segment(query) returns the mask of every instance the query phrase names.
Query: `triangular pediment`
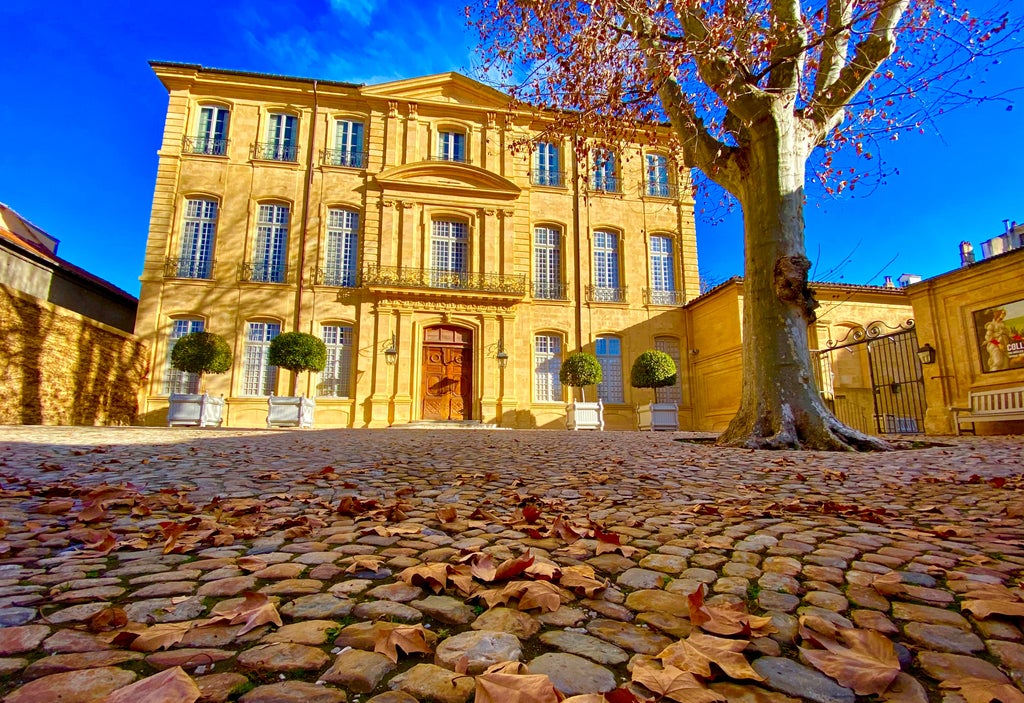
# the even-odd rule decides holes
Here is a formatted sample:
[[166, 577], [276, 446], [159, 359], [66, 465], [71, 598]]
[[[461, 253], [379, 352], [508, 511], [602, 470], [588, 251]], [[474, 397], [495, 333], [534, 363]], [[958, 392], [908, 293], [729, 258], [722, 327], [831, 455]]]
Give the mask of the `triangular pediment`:
[[363, 94], [393, 99], [400, 99], [418, 102], [428, 102], [472, 106], [505, 110], [509, 108], [511, 101], [509, 96], [484, 84], [455, 72], [444, 73], [367, 86], [363, 89]]
[[424, 161], [390, 168], [375, 177], [383, 192], [407, 191], [456, 193], [473, 197], [508, 199], [517, 199], [522, 189], [509, 179], [475, 165], [454, 162], [434, 161]]

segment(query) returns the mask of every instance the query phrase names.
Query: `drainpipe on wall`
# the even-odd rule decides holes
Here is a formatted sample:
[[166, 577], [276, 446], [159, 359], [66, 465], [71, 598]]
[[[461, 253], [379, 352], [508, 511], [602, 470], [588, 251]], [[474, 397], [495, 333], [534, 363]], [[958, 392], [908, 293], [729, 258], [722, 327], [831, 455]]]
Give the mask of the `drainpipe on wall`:
[[297, 288], [294, 330], [301, 331], [302, 288], [305, 265], [305, 251], [309, 218], [309, 206], [311, 186], [313, 178], [314, 156], [317, 122], [318, 103], [317, 80], [313, 79], [313, 110], [310, 133], [309, 146], [307, 152], [306, 177], [303, 192], [303, 214], [300, 237], [299, 265], [297, 275]]
[[575, 205], [573, 211], [573, 224], [575, 232], [576, 248], [576, 258], [577, 300], [575, 308], [576, 322], [576, 337], [575, 342], [577, 350], [582, 350], [582, 311], [585, 289], [585, 285], [581, 276], [583, 248], [580, 223], [581, 187], [579, 169], [579, 156], [575, 147], [577, 135], [573, 134], [573, 179], [575, 194]]

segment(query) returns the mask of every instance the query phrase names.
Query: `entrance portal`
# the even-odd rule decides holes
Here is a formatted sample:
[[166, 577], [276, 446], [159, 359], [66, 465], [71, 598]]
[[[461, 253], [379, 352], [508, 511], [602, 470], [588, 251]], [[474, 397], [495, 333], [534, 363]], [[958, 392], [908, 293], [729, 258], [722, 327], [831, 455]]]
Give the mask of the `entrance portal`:
[[472, 410], [472, 332], [467, 329], [449, 326], [436, 326], [425, 329], [423, 344], [423, 393], [422, 416], [423, 420], [471, 420]]

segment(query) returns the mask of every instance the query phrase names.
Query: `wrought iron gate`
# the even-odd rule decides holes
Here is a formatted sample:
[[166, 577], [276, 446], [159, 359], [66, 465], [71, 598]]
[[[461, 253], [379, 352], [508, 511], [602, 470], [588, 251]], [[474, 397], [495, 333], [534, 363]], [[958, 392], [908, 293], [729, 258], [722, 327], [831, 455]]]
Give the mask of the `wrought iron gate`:
[[840, 341], [828, 340], [826, 349], [812, 352], [816, 360], [815, 369], [819, 392], [826, 403], [839, 420], [852, 427], [871, 434], [918, 434], [924, 432], [924, 418], [926, 406], [922, 370], [917, 354], [917, 339], [913, 320], [909, 320], [895, 328], [881, 323], [854, 328]]

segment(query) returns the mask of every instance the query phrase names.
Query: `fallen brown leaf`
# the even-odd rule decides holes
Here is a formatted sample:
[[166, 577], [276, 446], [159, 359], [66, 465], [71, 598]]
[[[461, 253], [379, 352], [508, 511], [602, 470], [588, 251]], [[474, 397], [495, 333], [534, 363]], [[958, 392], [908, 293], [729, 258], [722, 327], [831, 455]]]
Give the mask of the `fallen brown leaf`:
[[771, 623], [771, 617], [750, 615], [747, 611], [744, 603], [729, 604], [721, 606], [708, 606], [704, 600], [707, 589], [706, 584], [701, 583], [697, 590], [688, 595], [690, 618], [694, 625], [708, 632], [721, 635], [734, 635], [741, 634], [751, 637], [763, 637], [778, 631]]
[[685, 639], [670, 645], [657, 656], [666, 665], [670, 665], [705, 678], [711, 678], [712, 672], [710, 665], [714, 663], [732, 678], [743, 679], [763, 680], [762, 676], [752, 669], [742, 653], [748, 643], [744, 640], [732, 640], [694, 632]]
[[940, 683], [940, 688], [954, 689], [969, 703], [990, 703], [995, 700], [1004, 703], [1024, 703], [1024, 693], [1011, 684], [996, 682], [991, 680], [965, 677], [966, 678], [946, 680]]
[[858, 695], [881, 694], [886, 690], [900, 671], [900, 665], [892, 642], [876, 631], [839, 627], [837, 631], [839, 640], [802, 628], [801, 636], [825, 649], [800, 648], [801, 653], [812, 665], [844, 686], [853, 689]]
[[113, 631], [123, 627], [127, 624], [128, 620], [126, 612], [122, 609], [117, 607], [108, 607], [98, 612], [88, 619], [87, 626], [89, 630], [96, 633]]
[[541, 675], [498, 673], [485, 673], [475, 677], [475, 686], [474, 703], [559, 703], [561, 698], [547, 675]]
[[217, 624], [244, 625], [235, 635], [242, 635], [264, 624], [271, 623], [281, 627], [283, 623], [273, 602], [264, 594], [249, 592], [245, 591], [243, 601], [231, 607], [222, 608], [223, 604], [231, 601], [223, 601], [214, 607], [211, 618], [201, 626], [208, 626]]
[[142, 652], [154, 652], [160, 649], [168, 648], [180, 642], [188, 631], [193, 627], [193, 622], [181, 622], [177, 623], [163, 623], [154, 625], [139, 633], [130, 644], [130, 649]]
[[633, 668], [632, 679], [660, 697], [665, 697], [681, 703], [713, 703], [727, 700], [724, 696], [707, 688], [691, 673], [670, 665], [659, 668], [652, 662], [641, 661]]
[[432, 654], [438, 636], [421, 625], [400, 625], [395, 628], [377, 631], [374, 644], [374, 651], [383, 654], [394, 663], [398, 662], [398, 648], [406, 654], [419, 653]]
[[116, 690], [103, 699], [102, 703], [194, 703], [202, 694], [195, 682], [181, 667], [176, 666]]
[[980, 619], [985, 619], [994, 614], [998, 615], [1024, 617], [1024, 602], [1016, 602], [1001, 600], [965, 600], [960, 605], [961, 611], [969, 611], [976, 617]]

